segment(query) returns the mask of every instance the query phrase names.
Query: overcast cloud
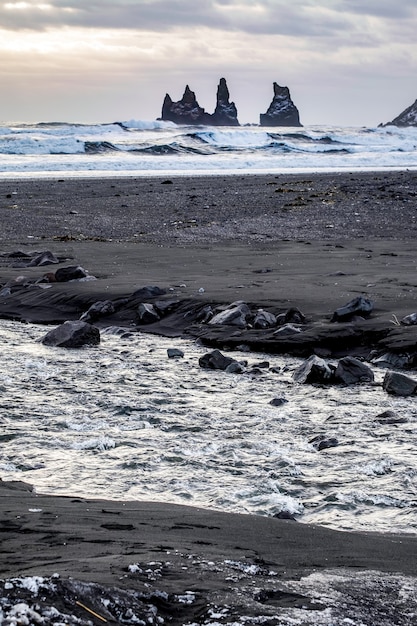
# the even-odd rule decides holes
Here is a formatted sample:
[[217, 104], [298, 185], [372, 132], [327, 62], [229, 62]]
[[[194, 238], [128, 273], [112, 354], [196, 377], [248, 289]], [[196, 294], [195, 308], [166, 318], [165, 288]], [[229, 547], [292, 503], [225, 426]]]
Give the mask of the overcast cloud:
[[3, 94], [0, 106], [0, 119], [60, 119], [92, 121], [133, 118], [152, 119], [159, 115], [163, 97], [167, 90], [174, 99], [179, 99], [187, 82], [195, 90], [200, 104], [212, 111], [218, 79], [225, 75], [242, 122], [258, 121], [259, 113], [265, 111], [271, 101], [273, 80], [289, 86], [303, 123], [369, 125], [390, 120], [417, 98], [417, 52], [415, 42], [417, 27], [417, 3], [413, 0], [295, 0], [108, 0], [0, 1], [0, 82]]

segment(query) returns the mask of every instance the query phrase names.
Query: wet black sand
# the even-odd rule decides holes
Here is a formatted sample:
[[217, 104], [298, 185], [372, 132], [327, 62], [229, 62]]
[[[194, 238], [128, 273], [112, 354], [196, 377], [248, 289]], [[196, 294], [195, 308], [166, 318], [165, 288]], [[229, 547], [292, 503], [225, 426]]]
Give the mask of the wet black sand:
[[[36, 181], [0, 182], [1, 252], [49, 250], [65, 259], [60, 265], [80, 264], [99, 280], [89, 282], [54, 284], [48, 289], [26, 287], [0, 299], [0, 317], [47, 323], [76, 319], [96, 300], [123, 298], [146, 285], [157, 285], [167, 290], [166, 297], [178, 300], [181, 313], [148, 331], [172, 334], [189, 331], [195, 336], [207, 334], [205, 329], [185, 328], [183, 312], [209, 303], [226, 304], [238, 299], [279, 312], [296, 305], [305, 313], [316, 333], [328, 325], [333, 310], [361, 293], [374, 300], [376, 309], [363, 330], [373, 340], [415, 347], [415, 327], [399, 329], [392, 321], [417, 310], [416, 294], [417, 176], [416, 172], [329, 175], [197, 178]], [[241, 617], [267, 615], [271, 624], [285, 623], [282, 611], [293, 610], [298, 623], [320, 623], [327, 605], [334, 624], [342, 624], [345, 618], [368, 624], [412, 624], [415, 605], [417, 543], [414, 536], [341, 533], [284, 520], [226, 514], [161, 503], [131, 503], [99, 501], [35, 495], [21, 485], [0, 484], [1, 577], [59, 574], [61, 581], [77, 580], [148, 593], [161, 589], [169, 595], [157, 614], [176, 623], [215, 623], [207, 607], [230, 607], [218, 623], [232, 623]], [[319, 612], [307, 607], [313, 595], [297, 587], [296, 580], [321, 571], [336, 591], [338, 576], [343, 577], [343, 601], [331, 600], [316, 583], [322, 605]], [[15, 268], [7, 257], [1, 257], [0, 286], [24, 274], [30, 283], [58, 266]], [[71, 614], [87, 617], [76, 601], [75, 588], [66, 586], [51, 600]], [[84, 603], [103, 615], [102, 588], [88, 592], [83, 586]], [[135, 303], [100, 323], [131, 325]], [[398, 576], [405, 576], [415, 600], [402, 601]], [[178, 602], [174, 595], [193, 591], [195, 602]], [[205, 340], [227, 344], [230, 337], [224, 331]], [[139, 563], [142, 574], [129, 572], [128, 565]], [[237, 339], [251, 343], [248, 334]], [[94, 623], [104, 623], [88, 613]]]

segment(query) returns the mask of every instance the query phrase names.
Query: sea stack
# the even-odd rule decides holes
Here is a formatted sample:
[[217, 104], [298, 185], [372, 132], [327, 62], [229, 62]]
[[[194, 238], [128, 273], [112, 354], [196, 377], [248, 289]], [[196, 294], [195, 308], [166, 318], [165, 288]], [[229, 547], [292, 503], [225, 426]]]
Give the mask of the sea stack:
[[215, 111], [212, 115], [206, 112], [205, 109], [198, 104], [195, 94], [187, 85], [181, 100], [174, 103], [168, 93], [166, 94], [163, 105], [161, 119], [183, 125], [204, 125], [227, 126], [239, 126], [236, 107], [234, 103], [229, 101], [229, 91], [225, 79], [221, 77], [217, 91], [217, 102]]
[[260, 114], [260, 125], [269, 127], [274, 126], [301, 127], [302, 125], [299, 118], [299, 112], [292, 100], [290, 94], [288, 87], [283, 87], [274, 82], [273, 86], [274, 92], [274, 97], [266, 113], [264, 114]]
[[170, 121], [177, 124], [194, 125], [210, 124], [210, 115], [206, 113], [203, 107], [200, 107], [196, 99], [195, 93], [187, 85], [181, 100], [174, 103], [168, 93], [166, 94], [163, 105], [161, 119], [165, 121]]
[[417, 99], [413, 104], [406, 109], [399, 115], [390, 122], [382, 126], [387, 126], [392, 125], [400, 127], [417, 126]]
[[240, 126], [237, 116], [237, 109], [234, 102], [229, 102], [229, 92], [225, 78], [221, 78], [217, 90], [217, 102], [215, 110], [211, 118], [211, 124], [219, 126]]

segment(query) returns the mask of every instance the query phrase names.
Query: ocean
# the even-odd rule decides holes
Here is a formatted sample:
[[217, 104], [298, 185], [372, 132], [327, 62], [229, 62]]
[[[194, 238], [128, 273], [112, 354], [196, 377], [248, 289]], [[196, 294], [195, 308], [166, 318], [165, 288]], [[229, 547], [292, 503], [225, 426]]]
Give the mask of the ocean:
[[313, 126], [298, 128], [264, 128], [256, 126], [244, 126], [236, 128], [214, 127], [178, 126], [170, 122], [129, 120], [122, 122], [90, 125], [64, 123], [0, 124], [0, 178], [65, 176], [141, 176], [219, 174], [300, 172], [417, 169], [417, 128], [380, 127], [376, 128], [356, 128]]

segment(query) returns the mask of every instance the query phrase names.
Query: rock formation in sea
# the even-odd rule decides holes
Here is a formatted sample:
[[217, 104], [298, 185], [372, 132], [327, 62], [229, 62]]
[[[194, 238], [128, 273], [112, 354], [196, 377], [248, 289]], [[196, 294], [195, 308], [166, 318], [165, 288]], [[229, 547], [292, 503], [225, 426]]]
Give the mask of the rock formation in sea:
[[283, 87], [274, 82], [273, 86], [274, 92], [274, 97], [266, 113], [264, 114], [260, 114], [260, 125], [269, 127], [274, 126], [299, 127], [303, 125], [300, 122], [298, 109], [292, 101], [288, 87]]
[[187, 85], [181, 100], [174, 102], [167, 93], [165, 97], [162, 109], [162, 114], [160, 119], [184, 125], [204, 125], [227, 126], [239, 126], [236, 107], [234, 103], [229, 101], [229, 92], [225, 78], [221, 77], [217, 91], [217, 99], [216, 108], [213, 114], [207, 113], [204, 108], [199, 105], [194, 92]]
[[390, 122], [383, 125], [384, 126], [394, 125], [400, 127], [413, 126], [417, 126], [417, 99], [413, 104], [406, 109], [399, 115]]
[[211, 124], [218, 126], [239, 126], [239, 122], [237, 116], [237, 109], [234, 102], [229, 102], [229, 92], [225, 78], [221, 78], [217, 90], [217, 101], [215, 110], [211, 117]]

